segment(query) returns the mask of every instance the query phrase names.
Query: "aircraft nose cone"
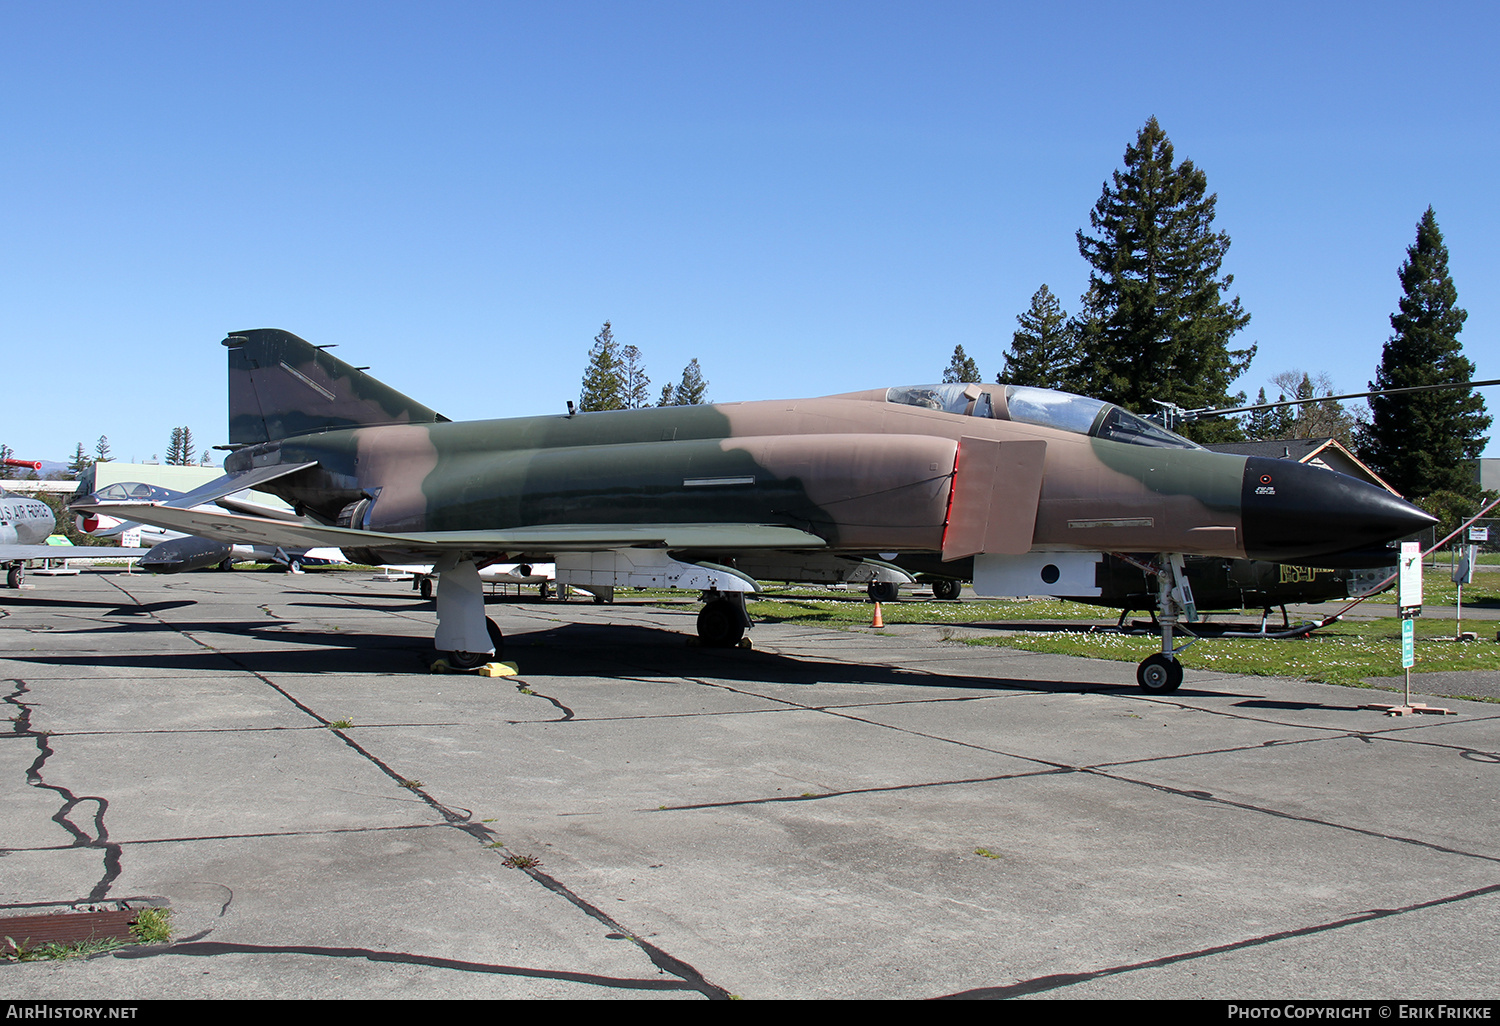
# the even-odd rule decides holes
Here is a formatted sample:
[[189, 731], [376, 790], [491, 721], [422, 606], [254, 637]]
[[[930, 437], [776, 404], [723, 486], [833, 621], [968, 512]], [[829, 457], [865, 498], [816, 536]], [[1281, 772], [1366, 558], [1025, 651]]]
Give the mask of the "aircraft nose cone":
[[1252, 457], [1247, 459], [1242, 489], [1241, 506], [1245, 548], [1249, 558], [1284, 561], [1334, 553], [1402, 538], [1438, 522], [1434, 517], [1384, 489], [1345, 475], [1283, 459]]

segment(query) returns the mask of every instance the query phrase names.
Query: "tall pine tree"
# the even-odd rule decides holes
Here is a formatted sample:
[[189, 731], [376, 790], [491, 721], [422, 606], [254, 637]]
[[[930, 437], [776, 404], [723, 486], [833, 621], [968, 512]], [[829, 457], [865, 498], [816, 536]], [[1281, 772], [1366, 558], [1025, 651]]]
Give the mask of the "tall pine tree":
[[614, 340], [610, 321], [605, 321], [599, 334], [595, 336], [582, 382], [579, 410], [584, 412], [621, 409], [626, 409], [625, 382], [618, 344]]
[[[1175, 164], [1173, 146], [1153, 116], [1125, 152], [1123, 170], [1114, 172], [1089, 216], [1095, 236], [1077, 231], [1078, 250], [1093, 268], [1079, 321], [1082, 377], [1090, 394], [1144, 414], [1154, 412], [1156, 399], [1191, 408], [1242, 405], [1243, 395], [1228, 395], [1228, 386], [1248, 367], [1256, 348], [1229, 349], [1229, 341], [1250, 319], [1237, 298], [1223, 299], [1234, 278], [1219, 273], [1230, 242], [1227, 233], [1212, 231], [1217, 195], [1207, 193], [1206, 177], [1189, 159]], [[1199, 440], [1228, 441], [1240, 435], [1238, 422], [1212, 417], [1187, 426]]]
[[74, 455], [67, 468], [76, 478], [93, 465], [93, 461], [86, 453], [82, 443], [78, 441]]
[[684, 369], [681, 380], [675, 387], [670, 384], [664, 386], [658, 405], [663, 407], [678, 405], [696, 405], [708, 403], [707, 388], [709, 383], [703, 378], [697, 358], [693, 358]]
[[643, 360], [639, 349], [631, 344], [620, 349], [620, 374], [625, 408], [636, 409], [651, 405], [649, 392], [650, 379], [645, 372]]
[[[1471, 461], [1477, 459], [1489, 439], [1483, 434], [1492, 422], [1481, 396], [1471, 389], [1454, 389], [1370, 397], [1372, 421], [1359, 432], [1360, 456], [1398, 492], [1420, 499], [1442, 490], [1477, 497], [1478, 487]], [[1398, 312], [1389, 317], [1394, 333], [1385, 344], [1372, 390], [1471, 381], [1474, 370], [1457, 339], [1468, 314], [1457, 306], [1457, 293], [1448, 269], [1448, 252], [1431, 206], [1417, 225], [1417, 237], [1399, 271], [1402, 291]]]
[[1019, 327], [1014, 333], [998, 382], [1072, 391], [1079, 390], [1073, 371], [1078, 360], [1076, 328], [1068, 319], [1056, 297], [1044, 283], [1033, 296], [1028, 310], [1016, 317]]
[[945, 370], [943, 378], [944, 383], [977, 383], [983, 380], [976, 362], [966, 354], [961, 344], [956, 346], [949, 365]]

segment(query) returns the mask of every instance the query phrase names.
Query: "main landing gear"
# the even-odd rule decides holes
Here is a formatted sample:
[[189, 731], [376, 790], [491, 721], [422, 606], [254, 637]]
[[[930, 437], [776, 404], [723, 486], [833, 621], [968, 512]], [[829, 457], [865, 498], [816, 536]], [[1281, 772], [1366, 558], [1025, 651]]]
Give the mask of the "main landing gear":
[[[1198, 618], [1196, 608], [1185, 572], [1182, 554], [1163, 553], [1154, 564], [1145, 564], [1125, 556], [1119, 557], [1157, 577], [1158, 585], [1158, 623], [1162, 636], [1161, 651], [1148, 657], [1137, 666], [1137, 682], [1143, 690], [1153, 693], [1168, 693], [1177, 690], [1183, 679], [1183, 668], [1176, 656], [1198, 640], [1185, 628], [1178, 624], [1180, 617], [1194, 623]], [[1175, 645], [1174, 635], [1178, 630], [1188, 635], [1189, 640], [1179, 646]]]
[[435, 636], [435, 646], [453, 668], [466, 669], [482, 665], [497, 658], [503, 647], [503, 635], [495, 622], [485, 616], [483, 586], [473, 560], [449, 557], [435, 568], [438, 572], [437, 603], [438, 624]]
[[7, 588], [12, 589], [17, 589], [21, 588], [24, 581], [24, 562], [17, 561], [9, 564], [7, 570]]
[[697, 629], [700, 641], [703, 646], [729, 648], [739, 644], [751, 622], [745, 608], [743, 592], [724, 593], [716, 591], [704, 593], [705, 604], [697, 619]]

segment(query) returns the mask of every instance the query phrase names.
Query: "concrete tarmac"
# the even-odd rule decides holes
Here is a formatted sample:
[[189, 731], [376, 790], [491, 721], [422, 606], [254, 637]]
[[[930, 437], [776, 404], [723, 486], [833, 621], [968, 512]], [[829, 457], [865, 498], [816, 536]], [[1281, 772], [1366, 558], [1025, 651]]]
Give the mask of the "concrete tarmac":
[[175, 910], [176, 940], [73, 961], [0, 964], [0, 992], [10, 998], [940, 998], [1496, 998], [1500, 919], [1500, 705], [1444, 700], [1457, 716], [1392, 719], [1358, 708], [1381, 693], [1190, 670], [1179, 693], [1152, 697], [1134, 687], [1134, 665], [962, 645], [924, 627], [855, 633], [759, 624], [751, 652], [690, 645], [696, 607], [492, 602], [521, 677], [427, 674], [434, 610], [405, 585], [349, 573], [136, 575], [94, 572], [0, 595], [0, 682], [8, 721], [0, 735], [0, 917], [124, 899], [165, 901]]

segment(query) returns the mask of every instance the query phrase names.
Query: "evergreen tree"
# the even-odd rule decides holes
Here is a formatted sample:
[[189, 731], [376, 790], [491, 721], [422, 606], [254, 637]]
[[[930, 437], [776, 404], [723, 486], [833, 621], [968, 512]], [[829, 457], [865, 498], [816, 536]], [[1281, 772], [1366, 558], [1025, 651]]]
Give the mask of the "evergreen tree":
[[68, 465], [68, 470], [75, 478], [81, 475], [92, 465], [93, 461], [86, 453], [80, 440], [76, 447], [75, 455]]
[[996, 382], [1073, 391], [1079, 389], [1072, 372], [1078, 359], [1076, 326], [1069, 321], [1057, 298], [1044, 283], [1033, 296], [1028, 310], [1016, 317], [1020, 327], [1014, 332], [1011, 346], [1005, 355], [1004, 367]]
[[[1094, 236], [1077, 231], [1079, 251], [1092, 267], [1079, 322], [1080, 372], [1090, 394], [1144, 414], [1154, 412], [1156, 399], [1191, 408], [1242, 405], [1243, 395], [1228, 395], [1228, 386], [1248, 367], [1256, 348], [1230, 350], [1229, 341], [1249, 320], [1237, 297], [1226, 302], [1222, 296], [1234, 279], [1219, 272], [1230, 242], [1226, 233], [1212, 231], [1217, 195], [1207, 193], [1206, 176], [1188, 159], [1176, 165], [1172, 144], [1153, 116], [1125, 152], [1123, 170], [1114, 172], [1089, 216]], [[1186, 426], [1199, 440], [1228, 441], [1239, 435], [1238, 421], [1210, 418]]]
[[965, 353], [962, 344], [956, 346], [949, 365], [944, 372], [943, 379], [944, 383], [977, 383], [983, 380], [976, 362]]
[[94, 463], [100, 463], [109, 462], [113, 459], [107, 436], [101, 435], [96, 443], [94, 451]]
[[193, 465], [196, 455], [194, 442], [189, 427], [185, 426], [181, 429], [182, 446], [179, 465], [186, 466]]
[[584, 412], [621, 409], [626, 408], [625, 383], [622, 373], [620, 352], [612, 333], [611, 322], [605, 321], [599, 334], [595, 336], [583, 378], [579, 409]]
[[623, 347], [620, 351], [620, 372], [622, 383], [625, 408], [636, 409], [650, 405], [649, 393], [650, 379], [645, 372], [642, 357], [638, 348], [632, 345]]
[[4, 461], [14, 458], [14, 450], [10, 447], [0, 443], [0, 480], [9, 480], [14, 478], [15, 468], [6, 465]]
[[670, 385], [664, 386], [658, 406], [700, 405], [708, 402], [706, 392], [709, 383], [703, 379], [698, 361], [694, 357], [684, 369], [681, 381], [674, 387]]
[[[1277, 437], [1270, 423], [1272, 416], [1276, 411], [1271, 409], [1250, 411], [1246, 416], [1243, 430], [1247, 439], [1251, 441], [1271, 440]], [[1259, 389], [1255, 401], [1255, 405], [1264, 405], [1269, 402], [1264, 387]]]
[[[1450, 491], [1473, 498], [1479, 491], [1472, 464], [1489, 440], [1483, 433], [1492, 422], [1481, 396], [1471, 389], [1454, 389], [1369, 397], [1372, 421], [1359, 432], [1360, 456], [1395, 489], [1408, 496], [1425, 497], [1439, 491]], [[1457, 339], [1468, 313], [1457, 306], [1457, 293], [1448, 269], [1448, 253], [1431, 206], [1417, 225], [1417, 237], [1399, 271], [1402, 291], [1398, 312], [1390, 316], [1393, 334], [1385, 345], [1371, 390], [1471, 381], [1474, 369]]]
[[169, 445], [167, 449], [166, 460], [166, 465], [181, 465], [182, 461], [181, 457], [183, 449], [182, 442], [182, 427], [174, 427], [171, 432]]

